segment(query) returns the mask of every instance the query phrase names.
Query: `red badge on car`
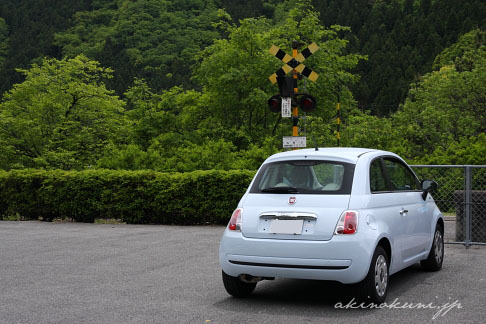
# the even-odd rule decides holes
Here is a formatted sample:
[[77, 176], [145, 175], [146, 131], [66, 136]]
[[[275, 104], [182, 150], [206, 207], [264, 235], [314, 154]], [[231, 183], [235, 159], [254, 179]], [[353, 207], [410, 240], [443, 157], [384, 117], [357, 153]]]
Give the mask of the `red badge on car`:
[[296, 197], [289, 197], [288, 203], [290, 204], [288, 205], [294, 205], [296, 202]]

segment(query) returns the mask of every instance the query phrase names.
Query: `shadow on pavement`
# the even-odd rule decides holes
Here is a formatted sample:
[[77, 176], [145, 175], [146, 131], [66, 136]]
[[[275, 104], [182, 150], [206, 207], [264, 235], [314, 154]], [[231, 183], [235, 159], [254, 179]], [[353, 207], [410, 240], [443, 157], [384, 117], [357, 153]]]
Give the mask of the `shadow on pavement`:
[[[281, 279], [277, 279], [274, 281], [265, 281], [258, 284], [254, 293], [250, 298], [240, 299], [230, 297], [215, 303], [214, 306], [222, 309], [226, 309], [234, 311], [241, 307], [246, 312], [256, 313], [261, 312], [275, 312], [280, 314], [297, 315], [302, 315], [303, 310], [315, 312], [318, 308], [328, 313], [331, 308], [337, 312], [341, 311], [334, 306], [339, 303], [344, 306], [353, 301], [355, 294], [355, 286], [351, 285], [345, 285], [338, 282], [313, 280]], [[407, 291], [418, 285], [424, 284], [430, 276], [434, 276], [434, 272], [427, 272], [421, 269], [418, 263], [391, 276], [389, 289], [386, 301], [390, 303], [396, 298], [400, 299], [402, 295], [407, 294]], [[355, 311], [362, 311], [367, 312], [376, 310], [355, 309]], [[355, 306], [360, 305], [357, 301]]]

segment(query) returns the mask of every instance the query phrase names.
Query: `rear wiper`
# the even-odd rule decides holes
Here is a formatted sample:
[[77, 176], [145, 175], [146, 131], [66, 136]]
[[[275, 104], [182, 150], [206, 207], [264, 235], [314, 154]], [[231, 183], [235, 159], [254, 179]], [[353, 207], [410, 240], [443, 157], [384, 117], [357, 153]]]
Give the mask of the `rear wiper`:
[[294, 187], [271, 187], [262, 189], [261, 188], [261, 192], [265, 192], [282, 193], [298, 193], [298, 189]]

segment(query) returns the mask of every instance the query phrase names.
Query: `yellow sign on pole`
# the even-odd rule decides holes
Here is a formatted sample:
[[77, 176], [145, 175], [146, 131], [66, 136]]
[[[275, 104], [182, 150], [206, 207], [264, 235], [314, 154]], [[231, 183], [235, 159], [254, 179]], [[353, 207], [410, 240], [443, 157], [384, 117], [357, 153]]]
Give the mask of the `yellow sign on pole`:
[[307, 77], [311, 81], [315, 82], [319, 76], [319, 75], [310, 69], [305, 66], [302, 62], [320, 48], [315, 44], [317, 43], [312, 43], [305, 49], [301, 52], [295, 55], [291, 56], [286, 53], [278, 47], [274, 45], [270, 48], [269, 52], [286, 64], [283, 66], [269, 77], [269, 79], [274, 85], [277, 81], [277, 76], [284, 76], [292, 70], [294, 69], [296, 71]]

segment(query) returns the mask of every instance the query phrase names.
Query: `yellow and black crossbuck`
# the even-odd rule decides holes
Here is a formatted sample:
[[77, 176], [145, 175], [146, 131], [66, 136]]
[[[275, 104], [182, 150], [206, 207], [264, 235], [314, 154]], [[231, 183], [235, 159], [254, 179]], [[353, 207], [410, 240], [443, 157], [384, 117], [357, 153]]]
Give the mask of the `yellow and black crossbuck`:
[[305, 66], [302, 62], [320, 48], [315, 44], [317, 43], [312, 43], [305, 49], [294, 58], [286, 53], [278, 47], [274, 45], [270, 48], [269, 52], [276, 57], [286, 64], [269, 77], [269, 79], [274, 85], [277, 81], [277, 77], [283, 77], [293, 69], [305, 76], [310, 80], [314, 82], [316, 81], [319, 75], [310, 69]]

